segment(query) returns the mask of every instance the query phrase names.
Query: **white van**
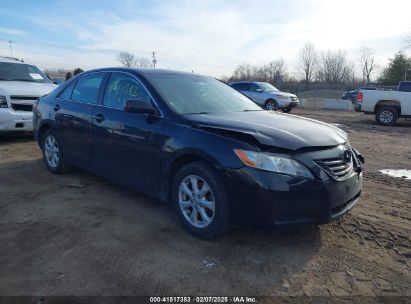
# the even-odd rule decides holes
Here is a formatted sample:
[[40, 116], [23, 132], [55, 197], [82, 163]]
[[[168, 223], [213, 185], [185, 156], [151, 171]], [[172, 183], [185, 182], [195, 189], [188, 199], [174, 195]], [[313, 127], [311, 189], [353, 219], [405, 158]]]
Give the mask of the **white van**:
[[32, 131], [32, 108], [33, 104], [38, 98], [51, 92], [56, 87], [36, 66], [25, 63], [13, 58], [0, 57], [0, 133], [19, 131]]

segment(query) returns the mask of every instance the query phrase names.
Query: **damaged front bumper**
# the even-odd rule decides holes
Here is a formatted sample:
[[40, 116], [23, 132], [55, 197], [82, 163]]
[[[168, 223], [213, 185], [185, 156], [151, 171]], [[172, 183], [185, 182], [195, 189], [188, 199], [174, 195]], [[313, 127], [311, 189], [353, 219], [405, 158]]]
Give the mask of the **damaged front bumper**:
[[228, 186], [229, 196], [231, 200], [231, 210], [234, 221], [239, 224], [263, 226], [272, 226], [296, 224], [324, 224], [341, 217], [352, 209], [359, 200], [361, 194], [363, 179], [363, 172], [359, 162], [364, 160], [361, 154], [353, 150], [356, 162], [351, 173], [342, 180], [336, 180], [314, 164], [311, 169], [317, 178], [311, 179], [265, 171], [246, 167], [239, 169], [224, 169], [225, 182]]

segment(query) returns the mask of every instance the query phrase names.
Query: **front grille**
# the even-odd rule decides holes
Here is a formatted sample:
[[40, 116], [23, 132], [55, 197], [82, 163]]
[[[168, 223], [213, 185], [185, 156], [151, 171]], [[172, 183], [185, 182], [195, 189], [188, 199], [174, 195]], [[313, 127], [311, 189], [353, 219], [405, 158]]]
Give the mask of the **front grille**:
[[13, 110], [18, 111], [30, 111], [31, 113], [33, 106], [34, 105], [22, 104], [18, 104], [12, 103], [11, 106]]
[[338, 180], [344, 179], [346, 177], [350, 175], [353, 171], [353, 157], [351, 152], [350, 154], [350, 158], [346, 160], [341, 158], [330, 158], [318, 160], [316, 162], [317, 164], [333, 177]]
[[29, 100], [31, 101], [36, 100], [40, 97], [36, 96], [29, 96], [15, 95], [11, 95], [10, 98], [12, 100]]

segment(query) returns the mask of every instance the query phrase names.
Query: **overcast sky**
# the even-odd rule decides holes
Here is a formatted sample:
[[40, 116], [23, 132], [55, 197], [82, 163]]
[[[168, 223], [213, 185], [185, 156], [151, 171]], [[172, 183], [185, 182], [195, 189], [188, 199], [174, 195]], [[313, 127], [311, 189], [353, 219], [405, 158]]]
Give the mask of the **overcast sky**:
[[72, 68], [79, 66], [88, 69], [98, 67], [117, 66], [116, 55], [122, 49], [143, 57], [150, 57], [152, 50], [156, 52], [158, 67], [190, 71], [217, 76], [230, 75], [236, 65], [243, 62], [262, 63], [281, 58], [285, 59], [292, 76], [296, 73], [296, 58], [299, 48], [309, 40], [318, 49], [344, 49], [351, 60], [356, 62], [358, 50], [363, 45], [373, 49], [381, 65], [403, 46], [403, 40], [411, 31], [411, 0], [372, 1], [364, 0], [339, 0], [237, 1], [208, 0], [188, 1], [171, 0], [167, 1], [133, 1], [129, 0], [105, 1], [18, 1], [0, 0], [0, 55], [11, 55], [8, 40], [12, 40], [13, 55], [36, 64], [41, 68]]

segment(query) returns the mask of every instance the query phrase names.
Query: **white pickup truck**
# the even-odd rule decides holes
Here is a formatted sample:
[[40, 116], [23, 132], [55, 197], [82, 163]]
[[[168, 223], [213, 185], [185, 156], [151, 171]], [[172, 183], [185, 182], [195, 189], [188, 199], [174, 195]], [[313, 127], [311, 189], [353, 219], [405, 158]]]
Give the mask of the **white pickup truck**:
[[10, 132], [23, 131], [32, 131], [32, 120], [33, 116], [32, 107], [34, 102], [40, 97], [49, 93], [56, 87], [38, 68], [33, 65], [27, 64], [16, 59], [3, 57], [0, 56], [0, 135]]
[[359, 90], [355, 104], [355, 110], [369, 114], [375, 114], [376, 121], [381, 125], [388, 126], [394, 125], [398, 118], [411, 118], [411, 81], [404, 81], [399, 84], [397, 91], [367, 90]]

